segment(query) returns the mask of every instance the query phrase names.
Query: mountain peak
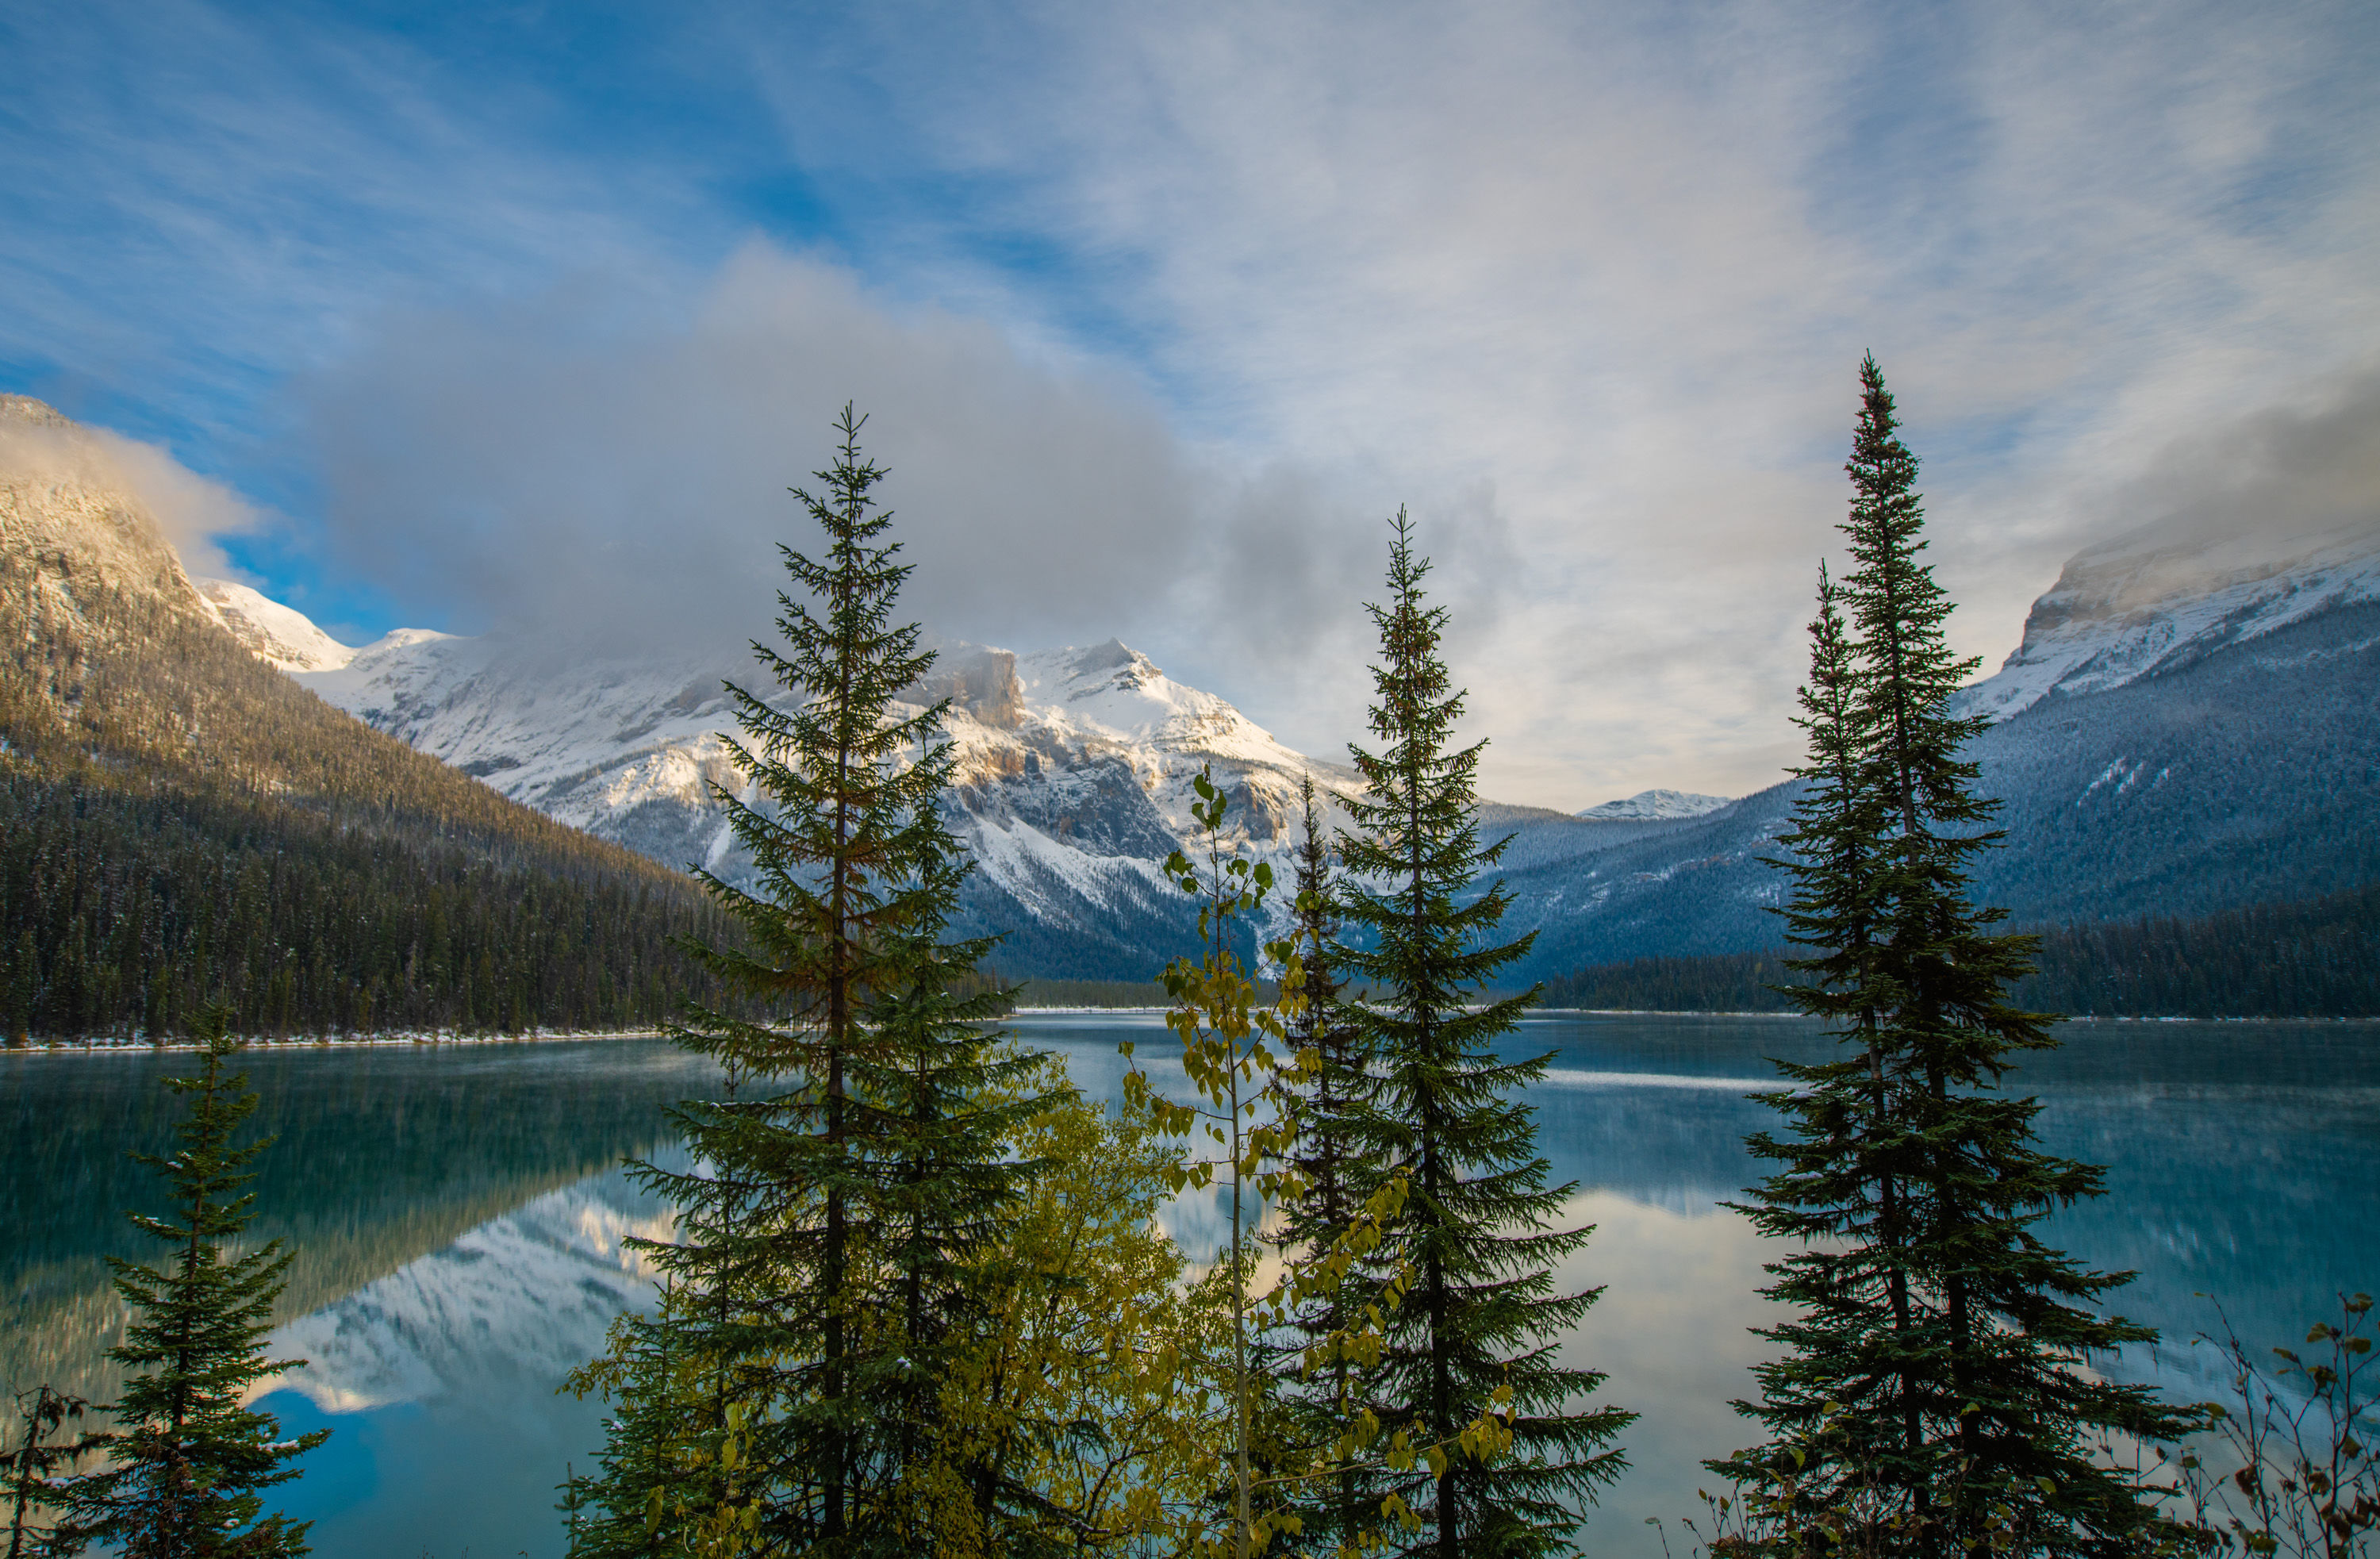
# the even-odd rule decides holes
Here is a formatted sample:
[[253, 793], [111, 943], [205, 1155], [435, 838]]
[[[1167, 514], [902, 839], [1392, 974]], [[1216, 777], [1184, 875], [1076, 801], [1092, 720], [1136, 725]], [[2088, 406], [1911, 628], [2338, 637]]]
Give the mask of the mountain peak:
[[15, 394], [0, 394], [0, 421], [12, 421], [38, 426], [69, 428], [77, 426], [72, 420], [47, 404], [32, 397]]
[[1600, 821], [1665, 821], [1702, 816], [1730, 804], [1732, 798], [1657, 787], [1576, 812], [1579, 818]]
[[[1099, 672], [1134, 666], [1137, 664], [1147, 664], [1147, 658], [1124, 644], [1120, 638], [1112, 638], [1104, 643], [1080, 652], [1075, 664], [1076, 672], [1083, 675], [1092, 675]], [[1153, 664], [1149, 664], [1149, 671], [1157, 672]]]
[[2260, 638], [2334, 606], [2380, 600], [2380, 517], [2366, 516], [2311, 528], [2194, 532], [2155, 525], [2127, 533], [2073, 556], [2028, 615], [2022, 641], [1997, 674], [1961, 691], [1964, 710], [2005, 721], [2049, 697], [2113, 689], [2149, 676], [2187, 666], [2225, 646]]

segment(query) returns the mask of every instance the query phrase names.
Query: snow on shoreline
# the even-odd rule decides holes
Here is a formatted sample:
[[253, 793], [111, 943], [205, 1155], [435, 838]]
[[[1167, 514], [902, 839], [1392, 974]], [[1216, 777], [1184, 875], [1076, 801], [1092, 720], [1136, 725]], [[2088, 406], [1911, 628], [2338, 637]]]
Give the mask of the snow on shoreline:
[[[307, 1035], [284, 1038], [238, 1037], [242, 1050], [273, 1051], [417, 1046], [475, 1045], [662, 1038], [662, 1030], [645, 1029], [629, 1030], [530, 1030], [515, 1033], [479, 1034], [450, 1031], [401, 1031], [384, 1034]], [[76, 1041], [33, 1039], [25, 1043], [0, 1046], [0, 1054], [156, 1054], [198, 1051], [197, 1043], [183, 1039], [157, 1041], [146, 1039], [107, 1038]]]

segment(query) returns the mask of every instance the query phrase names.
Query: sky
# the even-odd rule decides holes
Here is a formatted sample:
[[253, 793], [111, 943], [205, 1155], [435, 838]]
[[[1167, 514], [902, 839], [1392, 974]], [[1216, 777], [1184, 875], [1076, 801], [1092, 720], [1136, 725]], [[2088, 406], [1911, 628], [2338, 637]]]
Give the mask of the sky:
[[2252, 430], [2365, 404], [2380, 349], [2380, 11], [2365, 4], [1346, 4], [409, 5], [0, 3], [0, 383], [147, 447], [200, 519], [185, 550], [360, 642], [398, 625], [733, 651], [768, 629], [777, 543], [805, 539], [796, 487], [828, 458], [830, 418], [856, 401], [916, 574], [905, 602], [939, 634], [1026, 650], [1120, 637], [1318, 755], [1362, 738], [1388, 516], [1415, 514], [1490, 797], [1572, 810], [1655, 786], [1741, 795], [1793, 761], [1791, 707], [1815, 566], [1835, 553], [1860, 355], [1882, 362], [1917, 453], [1956, 646], [1996, 667], [2068, 555], [2171, 508], [2252, 507], [2207, 452], [2260, 447]]

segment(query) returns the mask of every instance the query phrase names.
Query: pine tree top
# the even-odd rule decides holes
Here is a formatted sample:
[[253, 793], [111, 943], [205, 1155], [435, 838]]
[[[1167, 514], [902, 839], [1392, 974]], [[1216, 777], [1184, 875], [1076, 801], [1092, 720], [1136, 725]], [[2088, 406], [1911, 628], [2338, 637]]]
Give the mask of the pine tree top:
[[[1463, 713], [1465, 692], [1454, 688], [1440, 650], [1448, 609], [1427, 603], [1423, 586], [1432, 564], [1414, 552], [1414, 523], [1402, 507], [1392, 520], [1388, 603], [1366, 604], [1381, 638], [1369, 725], [1384, 745], [1376, 752], [1351, 743], [1349, 754], [1368, 788], [1345, 802], [1353, 826], [1337, 835], [1344, 879], [1338, 909], [1347, 922], [1371, 934], [1371, 946], [1347, 948], [1340, 961], [1347, 971], [1394, 995], [1391, 1004], [1425, 1029], [1443, 1024], [1476, 1041], [1510, 1028], [1533, 997], [1512, 998], [1474, 1013], [1463, 1011], [1477, 990], [1528, 953], [1535, 932], [1500, 945], [1488, 940], [1512, 902], [1500, 883], [1474, 897], [1468, 890], [1500, 859], [1510, 837], [1483, 845], [1478, 834], [1475, 775], [1485, 741], [1453, 749], [1453, 728]], [[1366, 1023], [1390, 1022], [1375, 1013]]]
[[[833, 463], [814, 475], [819, 490], [791, 489], [827, 540], [818, 557], [785, 544], [779, 549], [794, 589], [779, 591], [781, 649], [755, 642], [754, 653], [782, 690], [775, 698], [728, 684], [742, 735], [727, 743], [767, 802], [757, 805], [728, 787], [714, 788], [737, 841], [752, 854], [756, 884], [747, 891], [698, 869], [697, 873], [745, 931], [747, 947], [690, 949], [728, 988], [762, 998], [794, 1024], [840, 1046], [850, 1037], [857, 1003], [869, 991], [892, 991], [947, 922], [957, 883], [971, 870], [939, 811], [953, 758], [942, 735], [949, 700], [909, 710], [901, 700], [934, 665], [918, 624], [893, 620], [898, 593], [912, 568], [898, 560], [900, 542], [883, 539], [892, 515], [873, 495], [888, 471], [862, 454], [857, 438], [867, 420], [847, 404], [833, 425], [839, 440]], [[741, 1072], [773, 1073], [804, 1066], [803, 1036], [771, 1024], [705, 1011], [681, 1031]]]

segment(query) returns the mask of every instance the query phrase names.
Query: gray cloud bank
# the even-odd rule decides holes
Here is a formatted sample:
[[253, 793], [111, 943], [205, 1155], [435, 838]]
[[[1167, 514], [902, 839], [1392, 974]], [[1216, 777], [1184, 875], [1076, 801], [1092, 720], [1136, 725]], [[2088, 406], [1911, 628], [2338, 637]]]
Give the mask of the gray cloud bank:
[[[1397, 480], [1382, 463], [1251, 462], [1182, 440], [1152, 396], [1112, 370], [1032, 350], [986, 322], [889, 303], [832, 265], [754, 245], [685, 305], [584, 287], [464, 313], [407, 318], [310, 387], [311, 432], [327, 484], [329, 537], [343, 564], [430, 618], [541, 636], [558, 649], [726, 652], [768, 630], [779, 542], [807, 548], [817, 533], [791, 494], [830, 457], [829, 416], [847, 397], [871, 414], [865, 445], [893, 475], [881, 490], [916, 572], [903, 604], [943, 635], [1026, 648], [1123, 636], [1323, 757], [1361, 734], [1372, 637], [1360, 603], [1375, 595]], [[1597, 776], [1572, 756], [1597, 745], [1674, 753], [1718, 732], [1738, 742], [1737, 790], [1763, 782], [1790, 758], [1783, 705], [1802, 668], [1807, 565], [1826, 541], [1840, 473], [1817, 458], [1791, 478], [1716, 469], [1641, 500], [1642, 530], [1521, 541], [1485, 477], [1420, 492], [1424, 547], [1440, 561], [1436, 593], [1455, 608], [1454, 661], [1485, 706], [1474, 729], [1520, 754], [1521, 798], [1563, 805], [1595, 799]], [[2306, 382], [2254, 415], [2209, 419], [2100, 488], [2049, 495], [2060, 525], [2024, 544], [2239, 542], [2380, 522], [2380, 364]], [[1684, 780], [1711, 774], [1709, 761], [1666, 773], [1622, 749], [1611, 769]], [[1591, 658], [1575, 657], [1585, 602], [1600, 599]], [[1648, 701], [1713, 688], [1706, 707]]]
[[2243, 556], [2292, 554], [2313, 540], [2380, 530], [2380, 359], [2350, 371], [2321, 378], [2278, 404], [2174, 444], [2140, 477], [2123, 486], [2106, 507], [2112, 519], [2151, 518], [2102, 542], [2102, 552], [2233, 544]]
[[684, 318], [648, 313], [608, 330], [589, 327], [613, 301], [576, 289], [520, 305], [407, 320], [317, 383], [310, 401], [333, 542], [344, 560], [415, 610], [453, 613], [460, 625], [518, 627], [612, 639], [734, 643], [765, 627], [779, 541], [806, 546], [816, 532], [787, 488], [807, 485], [831, 457], [830, 420], [847, 399], [871, 417], [861, 442], [894, 476], [880, 491], [917, 570], [905, 603], [948, 632], [1001, 639], [1025, 631], [1090, 632], [1151, 594], [1189, 553], [1197, 475], [1143, 396], [1123, 378], [1029, 363], [989, 325], [926, 311], [897, 319], [839, 271], [757, 247], [739, 255]]
[[[1268, 719], [1307, 716], [1306, 742], [1328, 752], [1361, 724], [1366, 593], [1377, 594], [1390, 499], [1358, 505], [1346, 493], [1386, 484], [1276, 459], [1252, 468], [1179, 439], [1150, 396], [1120, 372], [1028, 350], [984, 322], [885, 302], [837, 267], [757, 244], [740, 252], [686, 309], [589, 285], [475, 311], [408, 317], [307, 387], [309, 435], [325, 483], [326, 544], [342, 567], [372, 580], [406, 609], [466, 631], [498, 628], [614, 650], [725, 651], [769, 632], [780, 542], [808, 550], [819, 534], [788, 487], [808, 486], [832, 456], [831, 417], [848, 399], [868, 415], [864, 448], [892, 474], [879, 490], [914, 572], [902, 605], [943, 635], [1027, 649], [1122, 636]], [[1439, 588], [1475, 635], [1516, 569], [1488, 485], [1414, 493], [1440, 562]]]

